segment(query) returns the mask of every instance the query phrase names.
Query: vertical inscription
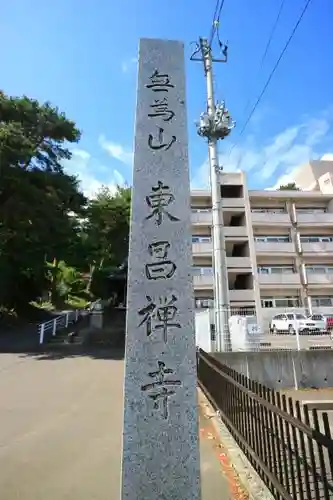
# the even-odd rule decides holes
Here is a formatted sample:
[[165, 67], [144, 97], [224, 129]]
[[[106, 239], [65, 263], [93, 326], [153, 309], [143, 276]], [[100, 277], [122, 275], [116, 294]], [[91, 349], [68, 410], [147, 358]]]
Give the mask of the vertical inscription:
[[[151, 336], [154, 331], [161, 331], [164, 344], [168, 342], [168, 332], [170, 328], [182, 328], [175, 318], [178, 311], [176, 304], [177, 298], [173, 293], [171, 297], [161, 296], [155, 301], [150, 295], [146, 296], [147, 304], [137, 312], [143, 318], [138, 327], [145, 325], [147, 338]], [[177, 268], [176, 264], [167, 257], [171, 246], [170, 241], [160, 240], [151, 243], [148, 247], [148, 252], [153, 260], [152, 262], [145, 264], [145, 275], [148, 280], [170, 280], [174, 275]], [[157, 185], [152, 187], [150, 193], [146, 197], [146, 202], [151, 211], [146, 220], [154, 218], [157, 228], [161, 226], [165, 217], [172, 222], [180, 221], [168, 209], [169, 205], [173, 203], [175, 199], [170, 187], [164, 184], [162, 180], [158, 180]], [[158, 361], [159, 371], [149, 373], [149, 376], [157, 376], [159, 381], [141, 387], [143, 391], [160, 387], [160, 392], [148, 395], [153, 400], [155, 409], [159, 407], [159, 400], [162, 400], [162, 418], [167, 419], [169, 414], [168, 409], [168, 398], [175, 393], [173, 389], [168, 389], [168, 385], [179, 385], [180, 381], [163, 383], [165, 374], [173, 373], [173, 369], [166, 369], [163, 361]], [[157, 123], [157, 133], [148, 135], [148, 145], [151, 150], [164, 152], [168, 151], [177, 140], [175, 135], [167, 134], [161, 126]], [[175, 112], [169, 107], [168, 97], [167, 95], [160, 99], [154, 99], [147, 117], [158, 119], [170, 123], [175, 116]], [[167, 94], [174, 86], [171, 82], [170, 76], [155, 69], [146, 87], [154, 92], [162, 92]]]
[[163, 216], [165, 216], [170, 220], [174, 222], [180, 220], [174, 216], [168, 211], [166, 209], [175, 199], [168, 185], [164, 185], [162, 181], [158, 181], [157, 186], [153, 186], [150, 194], [146, 196], [146, 202], [148, 206], [151, 210], [151, 212], [146, 218], [146, 220], [150, 219], [154, 217], [157, 225], [160, 226], [163, 221]]
[[181, 380], [169, 379], [165, 380], [165, 377], [174, 373], [174, 370], [166, 367], [165, 363], [162, 361], [158, 361], [158, 370], [153, 372], [148, 373], [148, 376], [155, 379], [155, 381], [142, 386], [141, 389], [143, 391], [150, 391], [149, 397], [153, 400], [154, 405], [154, 409], [160, 409], [159, 403], [161, 399], [162, 410], [161, 414], [162, 418], [167, 419], [168, 417], [168, 398], [175, 394], [175, 388], [181, 385]]
[[196, 362], [191, 264], [190, 190], [188, 165], [185, 93], [184, 48], [181, 42], [145, 39], [140, 41], [135, 143], [128, 278], [125, 370], [123, 454], [122, 467], [122, 500], [161, 498], [189, 500], [200, 500], [200, 465], [198, 449]]
[[162, 330], [163, 343], [167, 343], [168, 329], [173, 328], [181, 328], [181, 325], [174, 320], [179, 309], [175, 305], [177, 299], [175, 295], [170, 296], [172, 297], [167, 297], [163, 296], [158, 298], [158, 303], [155, 302], [151, 296], [146, 296], [147, 301], [147, 305], [138, 311], [139, 316], [144, 316], [141, 322], [138, 326], [146, 325], [146, 333], [148, 338], [155, 330]]
[[177, 268], [176, 264], [167, 258], [170, 247], [170, 243], [167, 241], [156, 241], [158, 242], [151, 243], [148, 248], [149, 253], [154, 260], [154, 262], [145, 265], [146, 277], [150, 280], [167, 279], [171, 278], [174, 274]]

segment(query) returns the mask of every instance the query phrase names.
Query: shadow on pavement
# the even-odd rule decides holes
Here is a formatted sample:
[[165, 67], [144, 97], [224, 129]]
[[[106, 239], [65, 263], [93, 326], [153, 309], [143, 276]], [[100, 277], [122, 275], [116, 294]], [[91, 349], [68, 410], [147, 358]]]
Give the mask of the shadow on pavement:
[[91, 359], [120, 360], [124, 359], [124, 348], [102, 347], [95, 347], [68, 345], [62, 347], [52, 348], [51, 347], [34, 350], [28, 350], [16, 348], [8, 349], [0, 349], [0, 354], [17, 354], [22, 358], [28, 357], [33, 358], [37, 361], [48, 360], [54, 361], [67, 358], [90, 357]]
[[23, 354], [19, 357], [32, 357], [39, 361], [48, 360], [55, 361], [59, 359], [69, 358], [88, 357], [94, 359], [108, 359], [119, 360], [124, 359], [125, 353], [125, 349], [121, 348], [111, 348], [113, 347], [106, 348], [98, 347], [92, 348], [81, 346], [75, 347], [77, 346], [65, 346], [64, 348], [52, 349], [45, 349], [41, 351], [21, 353]]

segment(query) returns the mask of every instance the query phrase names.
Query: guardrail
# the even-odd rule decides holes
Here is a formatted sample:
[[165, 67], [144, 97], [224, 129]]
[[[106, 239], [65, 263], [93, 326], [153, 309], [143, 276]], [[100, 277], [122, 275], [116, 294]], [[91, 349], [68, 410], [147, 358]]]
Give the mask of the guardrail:
[[276, 499], [283, 500], [318, 500], [323, 499], [328, 500], [333, 498], [333, 442], [327, 413], [317, 413], [316, 409], [310, 410], [306, 404], [301, 408], [300, 403], [245, 377], [224, 365], [200, 349], [197, 353], [198, 359], [198, 374], [199, 384], [244, 453]]
[[55, 336], [58, 329], [63, 328], [67, 328], [70, 324], [78, 321], [82, 316], [86, 314], [90, 314], [94, 309], [96, 304], [100, 302], [100, 298], [94, 302], [90, 304], [89, 310], [81, 310], [67, 311], [56, 317], [50, 320], [38, 325], [39, 344], [44, 344], [46, 336]]
[[66, 328], [72, 323], [77, 322], [79, 318], [82, 314], [82, 311], [77, 310], [73, 311], [69, 311], [62, 314], [49, 321], [42, 323], [38, 325], [39, 343], [40, 345], [44, 343], [46, 335], [49, 334], [55, 336], [58, 329], [61, 328]]

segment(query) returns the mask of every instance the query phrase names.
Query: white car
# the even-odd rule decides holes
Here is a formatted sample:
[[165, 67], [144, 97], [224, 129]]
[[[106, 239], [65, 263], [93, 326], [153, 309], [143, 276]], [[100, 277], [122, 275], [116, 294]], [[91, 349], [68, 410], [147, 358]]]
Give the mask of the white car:
[[316, 324], [319, 332], [323, 332], [327, 333], [331, 328], [332, 324], [332, 318], [326, 315], [320, 314], [316, 313], [318, 314], [313, 314], [308, 317], [308, 319], [315, 321]]
[[298, 328], [299, 334], [316, 333], [322, 333], [326, 332], [326, 325], [325, 321], [321, 320], [316, 320], [309, 318], [302, 314], [298, 313], [287, 313], [283, 314], [279, 314], [273, 317], [271, 321], [270, 328], [270, 332], [274, 334], [283, 333], [287, 333], [291, 335], [295, 335]]

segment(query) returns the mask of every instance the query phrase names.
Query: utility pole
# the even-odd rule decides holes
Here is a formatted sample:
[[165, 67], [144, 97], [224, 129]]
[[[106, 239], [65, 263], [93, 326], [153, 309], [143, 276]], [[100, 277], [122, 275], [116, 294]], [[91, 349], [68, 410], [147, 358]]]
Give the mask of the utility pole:
[[[199, 135], [207, 138], [210, 169], [210, 176], [212, 207], [213, 264], [214, 276], [214, 305], [215, 325], [218, 351], [226, 351], [230, 349], [229, 323], [229, 294], [225, 239], [224, 234], [224, 225], [222, 209], [220, 175], [223, 169], [219, 165], [217, 149], [217, 141], [228, 136], [235, 125], [230, 116], [224, 102], [215, 105], [213, 78], [213, 62], [227, 62], [227, 46], [225, 45], [223, 51], [224, 59], [213, 59], [212, 54], [212, 49], [207, 39], [200, 38], [195, 50], [191, 57], [192, 61], [203, 61], [207, 91], [207, 111], [201, 114], [199, 122], [197, 126]], [[200, 52], [202, 56], [196, 57]]]

